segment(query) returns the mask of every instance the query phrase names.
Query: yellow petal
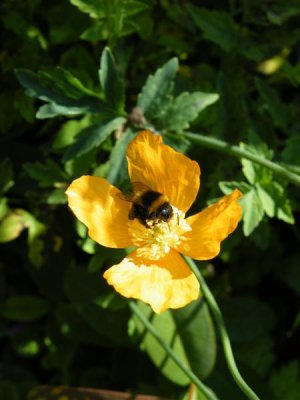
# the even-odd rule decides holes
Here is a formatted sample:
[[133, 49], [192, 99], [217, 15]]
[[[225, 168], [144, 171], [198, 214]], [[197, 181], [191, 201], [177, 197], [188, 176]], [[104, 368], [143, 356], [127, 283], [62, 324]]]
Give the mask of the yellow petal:
[[180, 308], [198, 298], [199, 294], [199, 284], [196, 278], [179, 254], [175, 251], [171, 251], [163, 258], [157, 261], [151, 261], [137, 256], [136, 250], [119, 264], [112, 267], [104, 273], [104, 277], [110, 285], [114, 286], [115, 290], [125, 297], [139, 299], [149, 304], [156, 313], [160, 313], [169, 308]]
[[186, 219], [187, 223], [191, 226], [192, 230], [184, 234], [181, 238], [182, 239], [177, 249], [181, 253], [189, 256], [195, 259], [202, 260], [207, 260], [213, 258], [219, 254], [220, 250], [220, 242], [226, 238], [230, 233], [234, 231], [241, 217], [242, 210], [240, 205], [236, 200], [243, 195], [239, 190], [236, 190], [229, 195], [225, 196], [216, 203], [208, 207], [201, 212]]
[[122, 200], [119, 196], [120, 191], [103, 178], [92, 176], [83, 176], [78, 179], [74, 180], [68, 188], [66, 192], [68, 198], [69, 206], [79, 220], [87, 226], [89, 235], [92, 239], [104, 246], [115, 248], [124, 248], [132, 245], [131, 236], [128, 231], [128, 215], [131, 205], [130, 203]]
[[188, 210], [194, 201], [198, 192], [200, 183], [200, 169], [198, 164], [179, 152], [177, 152], [169, 146], [162, 144], [162, 137], [159, 135], [155, 135], [148, 131], [141, 131], [132, 141], [128, 146], [127, 151], [128, 170], [131, 182], [140, 182], [146, 185], [150, 188], [166, 195], [172, 205], [184, 212]]

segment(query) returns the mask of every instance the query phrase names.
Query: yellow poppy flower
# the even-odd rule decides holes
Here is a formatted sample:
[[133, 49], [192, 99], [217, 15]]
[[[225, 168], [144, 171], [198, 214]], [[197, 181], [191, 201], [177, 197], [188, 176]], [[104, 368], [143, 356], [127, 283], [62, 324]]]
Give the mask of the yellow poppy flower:
[[162, 143], [162, 137], [147, 131], [141, 131], [127, 147], [127, 156], [129, 176], [132, 182], [138, 182], [166, 196], [172, 207], [172, 214], [168, 221], [149, 221], [145, 225], [138, 219], [130, 219], [131, 202], [125, 200], [120, 191], [103, 178], [94, 176], [83, 176], [73, 181], [66, 191], [70, 207], [78, 219], [88, 227], [89, 236], [101, 245], [113, 248], [123, 248], [135, 246], [135, 250], [118, 264], [111, 267], [104, 274], [104, 278], [121, 294], [126, 297], [139, 299], [149, 304], [155, 312], [159, 313], [169, 308], [180, 308], [199, 297], [199, 283], [185, 262], [180, 253], [198, 260], [207, 260], [217, 256], [220, 250], [220, 243], [236, 228], [241, 216], [241, 207], [237, 200], [242, 194], [237, 190], [195, 215], [185, 218], [185, 214], [194, 202], [200, 186], [200, 169], [198, 163]]

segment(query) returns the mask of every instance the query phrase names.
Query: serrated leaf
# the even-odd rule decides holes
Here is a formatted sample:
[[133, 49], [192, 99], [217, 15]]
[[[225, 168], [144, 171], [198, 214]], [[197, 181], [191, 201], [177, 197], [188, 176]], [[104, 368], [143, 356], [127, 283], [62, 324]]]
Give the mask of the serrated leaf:
[[136, 134], [130, 131], [126, 131], [122, 136], [117, 142], [114, 147], [111, 153], [109, 163], [109, 170], [107, 178], [112, 184], [116, 185], [120, 185], [127, 175], [126, 152], [127, 147]]
[[254, 163], [247, 159], [243, 158], [244, 159], [241, 159], [242, 166], [242, 170], [244, 175], [247, 179], [250, 184], [254, 184], [256, 180], [256, 172]]
[[107, 46], [102, 53], [100, 65], [99, 76], [100, 81], [105, 97], [106, 101], [112, 108], [114, 110], [119, 113], [124, 113], [124, 103], [125, 99], [124, 92], [124, 83], [121, 78], [113, 56], [109, 48]]
[[66, 182], [68, 178], [65, 172], [61, 169], [59, 165], [50, 159], [48, 159], [43, 163], [39, 162], [33, 163], [25, 163], [24, 168], [28, 174], [31, 178], [37, 181], [40, 187], [50, 187], [59, 182]]
[[222, 192], [227, 195], [228, 194], [232, 193], [233, 190], [238, 189], [244, 194], [246, 194], [250, 189], [251, 191], [251, 187], [248, 183], [244, 182], [235, 182], [237, 181], [229, 182], [222, 181], [218, 183], [218, 184]]
[[257, 227], [261, 221], [264, 215], [264, 208], [259, 197], [255, 188], [253, 188], [241, 198], [240, 203], [243, 209], [243, 231], [245, 236], [249, 236], [253, 231]]
[[[169, 344], [184, 364], [191, 368], [200, 378], [206, 377], [210, 372], [214, 364], [215, 358], [215, 337], [212, 323], [206, 305], [200, 300], [190, 305], [183, 309], [172, 312], [166, 311], [159, 315], [153, 314], [150, 308], [146, 305], [138, 302], [138, 306], [160, 334], [164, 341]], [[186, 385], [190, 381], [177, 365], [168, 356], [151, 334], [146, 332], [143, 326], [134, 315], [131, 321], [141, 336], [141, 346], [146, 351], [153, 362], [161, 372], [169, 379], [179, 385]]]
[[49, 312], [50, 305], [47, 301], [41, 298], [33, 296], [15, 296], [9, 298], [5, 300], [2, 306], [1, 313], [2, 317], [6, 318], [10, 320], [22, 322], [23, 321], [31, 321], [39, 318], [43, 316]]
[[66, 122], [62, 125], [57, 133], [52, 145], [53, 149], [60, 149], [64, 148], [69, 145], [71, 145], [74, 141], [75, 136], [81, 132], [82, 130], [90, 125], [90, 120], [89, 116], [84, 116], [86, 117], [79, 119], [81, 120], [70, 120]]
[[[272, 177], [272, 171], [269, 169], [242, 157], [241, 162], [243, 167], [242, 170], [245, 176], [250, 183], [253, 184], [257, 182], [266, 182], [271, 181]], [[247, 136], [249, 137], [250, 144], [240, 143], [240, 148], [256, 155], [258, 155], [268, 159], [272, 159], [273, 151], [269, 149], [265, 143], [255, 134], [251, 134]]]
[[175, 77], [178, 66], [178, 62], [177, 58], [173, 58], [156, 71], [154, 75], [150, 75], [147, 80], [139, 95], [137, 104], [142, 110], [147, 119], [152, 120], [156, 118], [162, 111], [165, 106], [173, 88], [173, 81]]
[[212, 93], [195, 92], [193, 93], [184, 92], [174, 99], [164, 113], [161, 119], [161, 122], [164, 129], [174, 130], [176, 131], [183, 130], [189, 127], [189, 123], [195, 119], [201, 111], [218, 100], [219, 96], [218, 94]]
[[105, 105], [94, 93], [83, 86], [80, 81], [67, 71], [61, 68], [57, 68], [46, 71], [40, 71], [37, 73], [24, 69], [19, 69], [15, 71], [18, 79], [21, 84], [26, 90], [26, 94], [31, 97], [39, 98], [50, 103], [49, 105], [43, 106], [37, 114], [39, 118], [49, 118], [61, 114], [66, 115], [71, 114], [71, 115], [89, 112], [99, 112], [105, 109]]
[[68, 101], [66, 106], [58, 105], [52, 102], [41, 106], [38, 110], [36, 114], [36, 118], [39, 119], [44, 119], [53, 118], [60, 115], [67, 116], [76, 116], [82, 114], [86, 112], [92, 112], [92, 111], [89, 107], [83, 106], [77, 106], [71, 105]]
[[110, 134], [119, 128], [125, 122], [125, 118], [119, 117], [105, 123], [99, 122], [87, 127], [79, 134], [76, 137], [74, 144], [69, 147], [63, 158], [63, 161], [68, 161], [78, 156], [86, 153], [94, 148], [99, 146], [107, 139]]
[[236, 43], [237, 39], [237, 30], [233, 20], [231, 16], [227, 13], [216, 11], [214, 11], [188, 4], [187, 8], [196, 25], [203, 31], [204, 37], [213, 42], [217, 44], [224, 50], [228, 52], [232, 50]]
[[290, 203], [286, 196], [284, 189], [278, 182], [275, 181], [273, 182], [262, 183], [257, 185], [257, 192], [266, 213], [270, 217], [275, 217], [288, 223], [293, 224], [294, 220]]

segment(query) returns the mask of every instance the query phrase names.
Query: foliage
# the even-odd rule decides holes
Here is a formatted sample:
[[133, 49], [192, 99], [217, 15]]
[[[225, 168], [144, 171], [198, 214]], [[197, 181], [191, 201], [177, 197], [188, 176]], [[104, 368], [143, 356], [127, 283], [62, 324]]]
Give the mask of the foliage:
[[[77, 386], [152, 394], [167, 397], [189, 396], [188, 381], [132, 314], [127, 302], [106, 285], [101, 277], [105, 269], [122, 259], [124, 251], [101, 248], [88, 237], [85, 227], [76, 221], [67, 208], [64, 191], [72, 180], [84, 174], [103, 176], [119, 187], [127, 188], [125, 148], [137, 131], [147, 128], [162, 134], [164, 141], [198, 161], [201, 167], [201, 191], [195, 205], [197, 210], [206, 206], [206, 202], [238, 188], [244, 193], [242, 204], [244, 210], [242, 226], [224, 245], [220, 257], [200, 265], [223, 311], [238, 362], [245, 378], [263, 399], [296, 400], [299, 392], [299, 308], [300, 302], [299, 229], [295, 223], [299, 215], [299, 188], [269, 168], [247, 158], [235, 159], [225, 146], [221, 154], [212, 147], [190, 142], [186, 132], [202, 133], [208, 140], [216, 138], [283, 167], [300, 176], [299, 89], [300, 82], [299, 31], [300, 6], [298, 1], [251, 1], [210, 2], [155, 0], [55, 0], [46, 4], [38, 0], [23, 2], [4, 0], [0, 4], [2, 29], [0, 116], [1, 151], [0, 174], [0, 311], [1, 343], [0, 398], [7, 400], [36, 399], [58, 399], [61, 395], [89, 399], [100, 398], [97, 391], [69, 389]], [[223, 399], [244, 399], [229, 377], [211, 316], [203, 301], [199, 300], [188, 307], [153, 317], [145, 304], [139, 307], [188, 366]]]

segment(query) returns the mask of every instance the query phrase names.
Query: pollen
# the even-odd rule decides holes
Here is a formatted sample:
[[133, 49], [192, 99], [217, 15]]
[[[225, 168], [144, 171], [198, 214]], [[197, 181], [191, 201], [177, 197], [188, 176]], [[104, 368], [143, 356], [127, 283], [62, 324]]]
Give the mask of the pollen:
[[172, 217], [168, 222], [162, 221], [157, 221], [147, 220], [148, 228], [144, 227], [138, 220], [130, 221], [129, 226], [129, 230], [132, 236], [133, 243], [137, 248], [137, 256], [152, 260], [158, 260], [167, 254], [171, 248], [178, 246], [181, 240], [181, 236], [186, 232], [191, 231], [191, 228], [184, 218], [185, 214], [172, 205], [173, 211]]

